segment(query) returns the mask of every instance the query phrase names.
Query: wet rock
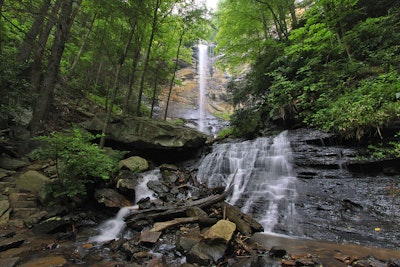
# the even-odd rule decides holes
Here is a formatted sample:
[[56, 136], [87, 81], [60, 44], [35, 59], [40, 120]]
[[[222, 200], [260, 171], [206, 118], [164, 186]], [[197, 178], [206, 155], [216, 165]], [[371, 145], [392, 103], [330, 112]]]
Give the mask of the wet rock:
[[225, 220], [220, 220], [203, 234], [204, 239], [210, 242], [217, 241], [221, 241], [227, 244], [232, 238], [233, 234], [234, 233], [236, 229], [236, 225], [233, 223], [229, 221]]
[[191, 228], [179, 233], [177, 237], [175, 245], [178, 251], [183, 252], [181, 253], [186, 253], [192, 249], [194, 245], [200, 242], [202, 238], [200, 234], [200, 230], [198, 226], [197, 227]]
[[199, 243], [195, 244], [188, 254], [186, 255], [188, 264], [189, 263], [196, 263], [200, 265], [210, 266], [211, 265], [221, 259], [224, 255], [228, 245], [220, 243], [216, 244], [207, 244], [203, 242]]
[[172, 164], [162, 164], [161, 166], [160, 164], [160, 168], [159, 166], [161, 172], [166, 171], [174, 171], [174, 172], [178, 171], [178, 167]]
[[21, 246], [25, 241], [24, 239], [5, 239], [0, 241], [0, 252], [8, 250], [13, 248], [17, 248]]
[[175, 184], [179, 177], [175, 172], [167, 171], [162, 171], [162, 176], [163, 180], [169, 184]]
[[116, 187], [119, 191], [130, 198], [135, 199], [135, 188], [138, 184], [137, 180], [127, 179], [119, 179], [117, 182]]
[[116, 192], [115, 190], [107, 188], [102, 188], [100, 189], [96, 189], [95, 192], [94, 196], [98, 203], [104, 204], [106, 207], [115, 208], [120, 208], [128, 206], [131, 206], [131, 202], [124, 197], [124, 196]]
[[47, 234], [53, 234], [63, 232], [67, 232], [72, 230], [72, 225], [70, 221], [67, 221], [59, 217], [53, 217], [39, 224], [35, 225], [32, 229], [33, 233], [40, 235]]
[[138, 156], [134, 156], [120, 161], [118, 164], [119, 169], [127, 168], [128, 169], [133, 172], [138, 172], [136, 173], [142, 172], [148, 169], [149, 167], [147, 160]]
[[81, 260], [85, 258], [88, 253], [88, 250], [82, 245], [80, 245], [74, 249], [73, 254], [75, 257]]
[[21, 168], [27, 165], [26, 162], [20, 160], [7, 157], [3, 156], [0, 156], [0, 168], [8, 170], [16, 170]]
[[271, 248], [269, 252], [269, 256], [275, 258], [280, 258], [284, 257], [287, 253], [285, 249], [280, 247], [275, 247], [275, 246]]
[[37, 258], [21, 264], [19, 267], [28, 267], [47, 266], [62, 266], [66, 264], [68, 262], [67, 261], [64, 257], [60, 256], [47, 256], [49, 257], [45, 257]]
[[132, 257], [134, 254], [139, 252], [143, 249], [138, 246], [138, 242], [134, 240], [129, 240], [122, 245], [121, 250], [126, 253], [129, 257]]
[[161, 194], [169, 192], [169, 187], [164, 184], [163, 182], [154, 180], [152, 180], [147, 183], [147, 187], [151, 190], [160, 195]]
[[22, 174], [17, 178], [16, 183], [16, 188], [20, 190], [24, 190], [38, 194], [50, 180], [49, 178], [38, 172], [33, 170], [28, 170], [28, 171]]
[[19, 263], [20, 258], [18, 257], [9, 257], [11, 258], [6, 258], [0, 259], [0, 266], [5, 267], [12, 267], [17, 266], [18, 261]]
[[390, 259], [387, 263], [387, 267], [400, 267], [400, 259]]
[[0, 227], [5, 227], [9, 224], [10, 220], [11, 209], [9, 209], [5, 211], [0, 217]]

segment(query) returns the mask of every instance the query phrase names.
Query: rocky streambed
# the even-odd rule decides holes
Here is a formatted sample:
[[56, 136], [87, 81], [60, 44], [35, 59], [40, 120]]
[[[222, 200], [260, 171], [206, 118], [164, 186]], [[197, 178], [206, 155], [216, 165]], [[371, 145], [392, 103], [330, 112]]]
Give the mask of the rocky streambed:
[[[0, 266], [350, 266], [399, 266], [400, 253], [398, 249], [399, 209], [398, 200], [387, 194], [387, 186], [398, 181], [397, 165], [388, 162], [374, 163], [377, 172], [371, 172], [368, 163], [358, 160], [356, 148], [328, 145], [332, 136], [319, 133], [299, 130], [288, 133], [293, 150], [293, 162], [297, 175], [298, 196], [295, 203], [297, 216], [290, 226], [278, 222], [272, 229], [275, 234], [265, 233], [258, 223], [235, 207], [225, 202], [225, 197], [230, 192], [220, 188], [210, 189], [198, 183], [193, 165], [186, 163], [178, 166], [163, 165], [155, 170], [137, 175], [130, 168], [137, 170], [138, 164], [125, 161], [120, 164], [121, 170], [109, 184], [95, 190], [92, 197], [72, 211], [60, 206], [44, 208], [39, 205], [37, 193], [26, 187], [51, 177], [51, 164], [35, 164], [14, 160], [2, 162], [1, 188], [2, 192], [2, 220], [6, 217], [7, 221], [0, 232]], [[112, 233], [118, 228], [117, 233], [106, 238], [96, 239], [102, 232], [103, 222], [116, 219], [105, 232]], [[20, 182], [22, 174], [25, 180], [30, 179], [28, 184]], [[123, 216], [117, 211], [126, 206]], [[40, 176], [32, 179], [33, 174]]]

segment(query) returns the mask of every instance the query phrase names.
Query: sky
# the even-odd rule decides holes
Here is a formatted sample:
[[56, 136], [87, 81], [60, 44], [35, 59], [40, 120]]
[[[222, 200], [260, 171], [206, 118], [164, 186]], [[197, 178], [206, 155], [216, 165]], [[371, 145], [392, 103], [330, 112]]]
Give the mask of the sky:
[[216, 9], [218, 0], [206, 0], [207, 6], [208, 7], [215, 10]]

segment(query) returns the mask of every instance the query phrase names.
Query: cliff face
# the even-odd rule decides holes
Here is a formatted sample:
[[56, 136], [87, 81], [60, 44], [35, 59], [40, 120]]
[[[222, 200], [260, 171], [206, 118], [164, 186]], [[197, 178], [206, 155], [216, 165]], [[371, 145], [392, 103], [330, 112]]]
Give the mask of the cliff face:
[[[188, 126], [197, 127], [200, 114], [199, 107], [199, 77], [197, 69], [198, 65], [198, 59], [194, 55], [192, 64], [181, 64], [181, 68], [177, 73], [176, 79], [181, 82], [175, 85], [173, 88], [168, 109], [168, 118], [173, 119], [180, 118], [184, 119], [188, 122]], [[205, 81], [205, 114], [207, 122], [207, 128], [217, 127], [219, 123], [224, 124], [218, 117], [230, 115], [233, 113], [232, 97], [231, 93], [227, 91], [227, 85], [230, 77], [213, 66], [214, 59], [209, 55]], [[160, 112], [159, 116], [162, 118], [165, 112], [166, 102], [168, 95], [169, 87], [165, 86], [161, 94], [159, 101]]]

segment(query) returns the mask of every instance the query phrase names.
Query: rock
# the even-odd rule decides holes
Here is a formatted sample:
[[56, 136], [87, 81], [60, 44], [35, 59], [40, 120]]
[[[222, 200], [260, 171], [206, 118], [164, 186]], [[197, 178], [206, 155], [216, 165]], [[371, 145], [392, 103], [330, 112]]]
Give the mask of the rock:
[[5, 239], [0, 241], [0, 252], [5, 251], [9, 249], [16, 248], [20, 247], [25, 241], [24, 239]]
[[3, 213], [0, 217], [0, 227], [5, 227], [9, 224], [10, 220], [11, 209], [9, 209]]
[[280, 247], [276, 247], [274, 246], [270, 249], [269, 254], [269, 256], [275, 258], [280, 258], [284, 257], [287, 253], [285, 249]]
[[35, 234], [39, 235], [48, 234], [53, 234], [63, 232], [71, 231], [72, 227], [71, 222], [65, 220], [59, 217], [54, 217], [34, 226], [32, 230]]
[[[130, 117], [114, 116], [109, 123], [106, 133], [108, 140], [121, 144], [123, 147], [135, 149], [171, 149], [194, 148], [201, 148], [205, 143], [208, 136], [196, 130], [191, 129], [179, 126], [163, 121], [150, 119], [142, 117]], [[96, 116], [93, 119], [81, 124], [84, 128], [92, 132], [101, 132], [104, 124], [105, 116]]]
[[22, 190], [24, 190], [38, 194], [50, 180], [49, 178], [38, 172], [33, 170], [28, 170], [27, 172], [23, 173], [17, 178], [16, 183], [16, 188]]
[[135, 199], [135, 188], [138, 184], [137, 180], [127, 179], [119, 179], [117, 182], [116, 187], [120, 192], [131, 199]]
[[20, 267], [34, 267], [41, 266], [45, 267], [56, 266], [62, 266], [66, 264], [68, 262], [67, 261], [64, 257], [60, 256], [47, 256], [49, 257], [45, 257], [37, 258], [21, 264], [22, 265], [17, 265]]
[[400, 259], [390, 259], [387, 263], [387, 267], [400, 267]]
[[140, 235], [140, 237], [139, 242], [144, 243], [146, 243], [155, 244], [158, 240], [162, 233], [161, 232], [147, 231], [142, 231]]
[[162, 166], [161, 164], [159, 168], [161, 172], [165, 171], [178, 171], [178, 167], [174, 165], [170, 164], [162, 164]]
[[96, 189], [95, 192], [94, 196], [97, 201], [102, 204], [103, 204], [107, 207], [114, 208], [120, 208], [133, 205], [133, 204], [122, 195], [116, 192], [115, 190], [106, 188], [102, 188], [100, 189]]
[[20, 259], [19, 257], [9, 257], [11, 258], [6, 258], [0, 259], [0, 266], [5, 267], [12, 267], [17, 266], [17, 264]]
[[138, 172], [142, 172], [148, 169], [149, 167], [147, 160], [138, 156], [134, 156], [120, 161], [118, 164], [119, 169], [126, 168], [133, 172], [140, 173]]
[[188, 264], [189, 263], [196, 263], [200, 265], [210, 266], [214, 263], [216, 262], [223, 257], [227, 248], [227, 245], [225, 244], [220, 243], [216, 244], [208, 244], [204, 242], [200, 242], [200, 243], [195, 244], [188, 254], [186, 255]]
[[216, 241], [222, 241], [227, 244], [232, 238], [233, 234], [234, 233], [236, 229], [236, 225], [233, 223], [229, 221], [225, 220], [220, 220], [214, 225], [204, 233], [203, 238], [211, 242]]
[[12, 171], [0, 168], [0, 180], [3, 179], [3, 178], [8, 176], [12, 174], [13, 173]]
[[173, 184], [177, 181], [179, 177], [175, 172], [167, 171], [162, 171], [162, 177], [165, 182], [169, 184]]
[[208, 218], [208, 214], [205, 211], [198, 207], [194, 206], [193, 207], [189, 207], [186, 211], [186, 215], [189, 217], [206, 218]]
[[198, 235], [190, 234], [182, 234], [177, 236], [176, 242], [176, 246], [177, 250], [183, 253], [187, 253], [189, 251], [197, 244], [201, 241], [200, 232]]
[[8, 200], [4, 200], [0, 201], [0, 216], [1, 216], [9, 209], [10, 205], [10, 204]]
[[19, 160], [3, 156], [1, 156], [0, 159], [0, 168], [2, 168], [8, 170], [16, 170], [21, 168], [27, 165], [24, 161]]
[[167, 186], [163, 183], [159, 181], [154, 180], [150, 180], [147, 184], [147, 187], [151, 190], [158, 194], [161, 194], [169, 192], [169, 187]]

